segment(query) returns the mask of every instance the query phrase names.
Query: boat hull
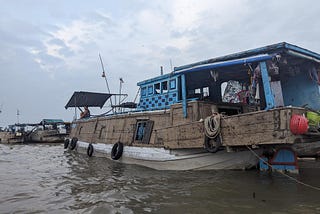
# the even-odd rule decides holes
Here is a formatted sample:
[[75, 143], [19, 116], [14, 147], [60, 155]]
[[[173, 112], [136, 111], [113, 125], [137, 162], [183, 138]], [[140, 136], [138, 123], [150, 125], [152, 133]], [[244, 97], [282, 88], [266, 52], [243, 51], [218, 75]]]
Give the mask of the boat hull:
[[64, 134], [60, 134], [57, 130], [36, 130], [30, 134], [26, 140], [30, 143], [63, 143], [65, 138], [68, 135]]
[[304, 143], [295, 144], [294, 143], [293, 148], [297, 153], [298, 157], [320, 157], [320, 142], [318, 141], [314, 142], [312, 142]]
[[[133, 164], [140, 165], [158, 170], [214, 170], [225, 169], [240, 170], [249, 169], [257, 166], [258, 160], [256, 155], [249, 151], [227, 152], [226, 150], [222, 150], [215, 153], [208, 153], [201, 149], [187, 149], [169, 150], [162, 148], [140, 147], [128, 146], [124, 146], [122, 155], [120, 159], [115, 161], [127, 164]], [[102, 157], [106, 157], [112, 160], [111, 155], [113, 144], [93, 144], [93, 156]], [[89, 143], [81, 141], [78, 141], [74, 151], [85, 154], [87, 154]]]
[[13, 144], [25, 143], [25, 138], [24, 134], [20, 133], [3, 132], [0, 132], [0, 143]]

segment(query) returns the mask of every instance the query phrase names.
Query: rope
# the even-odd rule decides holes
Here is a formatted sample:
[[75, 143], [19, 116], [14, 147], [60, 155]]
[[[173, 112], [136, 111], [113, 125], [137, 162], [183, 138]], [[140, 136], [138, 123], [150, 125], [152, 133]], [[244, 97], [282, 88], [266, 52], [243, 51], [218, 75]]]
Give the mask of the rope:
[[[309, 184], [307, 184], [298, 180], [295, 178], [281, 171], [278, 171], [279, 173], [288, 178], [296, 182], [297, 183], [302, 185], [313, 189], [316, 190], [320, 191], [320, 188], [318, 187], [313, 186]], [[246, 146], [257, 158], [258, 156], [258, 159], [263, 161], [265, 164], [272, 168], [273, 168], [273, 166], [263, 159], [255, 152], [247, 145]]]
[[[284, 173], [285, 172], [279, 171], [278, 171], [280, 174], [299, 184], [310, 188], [316, 190], [320, 191], [320, 188], [303, 182], [289, 175]], [[247, 145], [246, 144], [247, 149], [252, 153], [260, 160], [262, 161], [271, 168], [273, 168], [273, 166], [263, 159], [254, 151]], [[223, 118], [226, 123], [229, 127], [229, 122], [227, 121]], [[229, 129], [235, 133], [232, 134], [238, 135], [232, 130], [234, 129]]]
[[204, 120], [205, 134], [208, 138], [214, 139], [220, 134], [221, 128], [220, 124], [221, 122], [221, 118], [220, 114], [216, 113], [212, 114], [214, 115], [209, 116]]

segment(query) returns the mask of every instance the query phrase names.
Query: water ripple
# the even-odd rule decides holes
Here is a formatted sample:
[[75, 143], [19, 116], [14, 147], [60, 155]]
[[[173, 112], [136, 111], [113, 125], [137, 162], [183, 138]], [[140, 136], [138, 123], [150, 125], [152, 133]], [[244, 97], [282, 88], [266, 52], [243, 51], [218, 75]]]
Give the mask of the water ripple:
[[[318, 193], [301, 186], [278, 174], [271, 175], [254, 171], [213, 171], [195, 172], [187, 171], [183, 172], [159, 171], [133, 165], [126, 165], [108, 160], [104, 158], [89, 158], [85, 155], [78, 154], [64, 150], [62, 145], [43, 144], [29, 145], [17, 145], [11, 146], [0, 144], [0, 213], [129, 213], [256, 213], [257, 209], [262, 213], [315, 213], [320, 211]], [[299, 179], [319, 186], [320, 166], [316, 169], [305, 170], [299, 175]]]

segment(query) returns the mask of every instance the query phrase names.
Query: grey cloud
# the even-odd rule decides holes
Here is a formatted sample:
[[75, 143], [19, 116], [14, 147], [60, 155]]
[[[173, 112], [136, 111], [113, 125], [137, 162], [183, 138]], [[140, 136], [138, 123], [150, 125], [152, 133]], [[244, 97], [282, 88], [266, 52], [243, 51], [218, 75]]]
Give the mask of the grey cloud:
[[[61, 3], [52, 0], [37, 4], [35, 9], [27, 6], [16, 13], [15, 8], [17, 1], [7, 3], [2, 7], [15, 12], [5, 13], [0, 13], [0, 50], [1, 78], [7, 80], [0, 84], [0, 103], [4, 102], [4, 110], [1, 116], [0, 125], [7, 125], [16, 119], [15, 111], [18, 107], [21, 112], [21, 120], [28, 122], [38, 121], [44, 116], [61, 117], [68, 120], [72, 118], [72, 112], [63, 108], [74, 90], [106, 91], [105, 81], [101, 78], [101, 69], [98, 54], [102, 54], [112, 90], [116, 92], [119, 86], [118, 77], [123, 77], [125, 82], [123, 91], [134, 97], [137, 89], [136, 82], [152, 77], [160, 74], [160, 65], [164, 66], [166, 72], [170, 66], [169, 59], [173, 60], [173, 66], [177, 66], [277, 42], [287, 41], [320, 53], [320, 43], [318, 39], [320, 32], [318, 17], [319, 5], [318, 1], [261, 1], [243, 1], [244, 8], [227, 8], [225, 14], [214, 14], [210, 7], [201, 14], [197, 14], [197, 22], [189, 26], [182, 28], [172, 25], [174, 17], [170, 1], [130, 1], [108, 2], [95, 1], [87, 3], [82, 1], [68, 1]], [[63, 41], [54, 37], [54, 33], [63, 27], [68, 27], [73, 21], [81, 20], [87, 23], [97, 24], [98, 31], [88, 37], [93, 41], [76, 42], [81, 46], [77, 53], [72, 52]], [[158, 13], [157, 17], [161, 18], [162, 31], [156, 32], [150, 32], [138, 21], [138, 14], [145, 10]], [[64, 59], [48, 55], [45, 44], [48, 42], [60, 46], [59, 53]], [[173, 44], [167, 45], [169, 39], [180, 41], [181, 37], [190, 43], [182, 50]], [[41, 59], [41, 64], [34, 62], [35, 57]], [[29, 53], [30, 48], [39, 52], [33, 54]], [[42, 68], [46, 68], [48, 72], [43, 72]], [[240, 15], [234, 15], [235, 10]]]
[[169, 46], [165, 47], [162, 51], [163, 54], [169, 56], [173, 56], [181, 54], [181, 50], [178, 48], [172, 46]]

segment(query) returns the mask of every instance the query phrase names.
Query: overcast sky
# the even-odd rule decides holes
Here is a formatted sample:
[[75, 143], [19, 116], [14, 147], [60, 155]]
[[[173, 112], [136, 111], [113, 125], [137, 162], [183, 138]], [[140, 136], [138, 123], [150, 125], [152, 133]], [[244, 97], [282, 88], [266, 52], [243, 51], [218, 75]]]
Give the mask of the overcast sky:
[[[164, 66], [165, 73], [170, 72], [170, 59], [174, 67], [227, 54], [271, 44], [285, 41], [320, 53], [320, 1], [296, 0], [196, 0], [132, 0], [104, 1], [92, 0], [88, 1], [74, 0], [0, 0], [0, 72], [1, 76], [0, 89], [0, 126], [17, 123], [17, 108], [20, 113], [19, 122], [38, 122], [44, 118], [60, 118], [68, 121], [72, 120], [74, 113], [72, 109], [65, 110], [64, 107], [74, 91], [106, 92], [106, 86], [103, 78], [99, 58], [99, 52], [104, 62], [107, 76], [112, 92], [119, 92], [119, 77], [124, 79], [123, 91], [129, 94], [128, 102], [133, 100], [138, 89], [135, 83], [160, 74], [160, 65]], [[100, 109], [91, 111], [98, 113]]]

